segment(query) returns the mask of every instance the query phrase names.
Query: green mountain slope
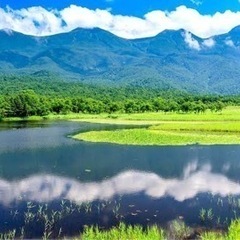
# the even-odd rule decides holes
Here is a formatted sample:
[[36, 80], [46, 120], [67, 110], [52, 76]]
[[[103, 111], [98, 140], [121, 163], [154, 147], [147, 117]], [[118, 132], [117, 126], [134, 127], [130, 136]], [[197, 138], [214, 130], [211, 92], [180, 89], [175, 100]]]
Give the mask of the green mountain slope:
[[[46, 37], [38, 37], [28, 36], [8, 30], [4, 30], [0, 31], [0, 72], [7, 74], [27, 74], [35, 76], [49, 76], [53, 75], [68, 80], [78, 80], [83, 82], [138, 86], [145, 86], [157, 88], [174, 88], [203, 93], [204, 92], [230, 94], [240, 92], [240, 63], [239, 59], [240, 55], [240, 27], [236, 27], [227, 34], [220, 35], [215, 37], [211, 40], [213, 44], [207, 44], [206, 40], [188, 34], [188, 39], [184, 30], [174, 31], [165, 31], [152, 38], [139, 39], [135, 40], [128, 40], [120, 38], [106, 31], [97, 28], [93, 29], [76, 29], [70, 32]], [[194, 42], [198, 45], [199, 49], [195, 49], [189, 45]]]

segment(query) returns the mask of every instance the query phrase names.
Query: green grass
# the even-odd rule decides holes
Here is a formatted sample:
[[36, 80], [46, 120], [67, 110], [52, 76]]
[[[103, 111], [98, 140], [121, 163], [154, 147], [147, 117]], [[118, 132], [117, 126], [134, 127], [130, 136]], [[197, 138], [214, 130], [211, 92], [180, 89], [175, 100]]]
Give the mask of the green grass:
[[86, 141], [95, 142], [107, 142], [119, 144], [138, 145], [176, 145], [199, 144], [207, 145], [216, 144], [240, 144], [240, 107], [229, 107], [221, 113], [216, 113], [208, 112], [205, 114], [181, 114], [173, 113], [169, 114], [159, 113], [131, 114], [132, 115], [120, 114], [112, 118], [108, 117], [98, 119], [94, 118], [83, 121], [117, 124], [147, 124], [151, 125], [150, 127], [109, 131], [93, 131], [77, 134], [73, 138]]
[[192, 122], [188, 121], [186, 122], [170, 122], [172, 123], [166, 122], [161, 124], [157, 126], [150, 127], [151, 130], [167, 131], [186, 132], [194, 132], [221, 133], [240, 133], [240, 122], [228, 122], [224, 121], [220, 122], [209, 122], [211, 121], [205, 122]]
[[144, 231], [142, 227], [137, 225], [135, 226], [126, 226], [126, 225], [122, 223], [117, 227], [115, 227], [107, 231], [100, 231], [98, 227], [89, 227], [85, 228], [84, 232], [82, 235], [81, 239], [84, 240], [111, 240], [109, 239], [116, 240], [141, 240], [162, 240], [166, 239], [164, 237], [163, 230], [159, 229], [157, 226], [153, 226], [148, 228]]
[[120, 144], [137, 145], [176, 145], [199, 144], [209, 145], [212, 144], [240, 144], [240, 135], [232, 134], [226, 134], [221, 132], [217, 133], [201, 132], [189, 132], [185, 133], [170, 131], [159, 131], [147, 129], [131, 129], [127, 130], [103, 131], [92, 131], [78, 134], [72, 137], [75, 139], [94, 142], [107, 142]]
[[202, 114], [186, 113], [175, 113], [153, 112], [139, 113], [125, 114], [121, 113], [115, 114], [108, 114], [92, 115], [90, 114], [84, 115], [85, 114], [77, 115], [75, 119], [80, 121], [85, 120], [93, 122], [97, 122], [101, 119], [102, 122], [106, 121], [108, 123], [114, 123], [121, 120], [130, 121], [140, 121], [153, 122], [172, 121], [205, 121], [240, 121], [240, 107], [233, 106], [235, 107], [229, 107], [225, 108], [222, 112], [212, 112], [209, 110]]
[[[163, 230], [156, 226], [149, 227], [145, 231], [141, 226], [135, 225], [137, 226], [127, 226], [123, 223], [120, 223], [120, 225], [111, 229], [107, 230], [101, 230], [97, 227], [87, 226], [84, 231], [80, 238], [76, 238], [74, 239], [89, 240], [107, 240], [111, 239], [116, 240], [153, 240], [174, 239], [189, 239], [191, 229], [185, 226], [180, 226], [174, 229], [174, 234], [168, 232]], [[201, 233], [198, 239], [205, 240], [240, 240], [240, 219], [231, 222], [227, 232], [225, 233], [217, 231], [213, 231], [205, 232]]]
[[229, 227], [228, 231], [228, 235], [227, 239], [230, 240], [237, 240], [237, 239], [239, 240], [240, 238], [240, 219], [237, 220], [233, 221], [232, 221], [231, 225]]

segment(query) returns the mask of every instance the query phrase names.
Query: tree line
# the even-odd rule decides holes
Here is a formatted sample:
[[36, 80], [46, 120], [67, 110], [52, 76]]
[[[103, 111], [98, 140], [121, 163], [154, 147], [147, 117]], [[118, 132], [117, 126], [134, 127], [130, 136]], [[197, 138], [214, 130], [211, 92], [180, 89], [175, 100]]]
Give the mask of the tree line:
[[80, 96], [66, 97], [57, 96], [51, 97], [37, 94], [32, 90], [23, 90], [12, 95], [4, 95], [0, 96], [0, 117], [25, 117], [37, 115], [42, 116], [47, 115], [51, 113], [56, 114], [79, 113], [88, 113], [92, 114], [107, 113], [115, 113], [119, 112], [124, 113], [132, 113], [155, 112], [161, 111], [166, 112], [179, 112], [186, 113], [190, 112], [199, 113], [204, 113], [208, 108], [212, 111], [221, 111], [226, 104], [219, 100], [215, 101], [196, 100], [187, 98], [165, 99], [161, 97], [152, 98], [147, 100], [143, 99], [127, 99], [120, 101], [115, 101], [112, 99], [106, 98], [101, 100], [88, 97], [87, 99]]
[[165, 112], [177, 112], [186, 113], [190, 112], [199, 113], [204, 113], [208, 108], [212, 111], [221, 111], [226, 105], [240, 105], [240, 96], [225, 96], [211, 95], [207, 94], [203, 95], [192, 94], [174, 89], [166, 89], [146, 88], [139, 86], [112, 86], [84, 84], [79, 82], [59, 80], [60, 79], [39, 78], [28, 76], [8, 76], [0, 75], [0, 117], [24, 117], [36, 115], [43, 116], [51, 113], [56, 114], [79, 113], [88, 113], [92, 114], [107, 113], [131, 113], [154, 112], [162, 111]]

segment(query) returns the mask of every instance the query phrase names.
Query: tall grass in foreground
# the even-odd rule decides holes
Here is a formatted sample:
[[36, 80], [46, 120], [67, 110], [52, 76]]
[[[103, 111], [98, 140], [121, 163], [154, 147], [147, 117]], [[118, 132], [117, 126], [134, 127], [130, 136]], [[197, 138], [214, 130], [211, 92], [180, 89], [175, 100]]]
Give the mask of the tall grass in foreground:
[[127, 226], [123, 223], [119, 223], [121, 224], [117, 227], [115, 227], [107, 231], [100, 231], [98, 227], [89, 227], [85, 228], [84, 232], [81, 238], [83, 240], [130, 240], [128, 239], [135, 240], [139, 240], [137, 239], [146, 240], [161, 240], [165, 239], [163, 231], [156, 226], [154, 226], [150, 227], [145, 230], [140, 226], [136, 225], [137, 226]]
[[[138, 225], [132, 226], [128, 226], [121, 222], [118, 227], [114, 227], [109, 230], [101, 230], [96, 226], [87, 226], [81, 236], [72, 239], [79, 240], [174, 240], [198, 239], [201, 240], [240, 240], [240, 218], [232, 221], [226, 233], [224, 233], [217, 231], [201, 232], [203, 233], [194, 234], [194, 229], [189, 228], [183, 222], [173, 221], [172, 228], [165, 231], [156, 226], [152, 226], [145, 229]], [[12, 230], [7, 233], [0, 234], [0, 239], [24, 239], [24, 233], [19, 237], [16, 236], [16, 230]], [[53, 239], [49, 236], [43, 235], [41, 239]], [[58, 237], [58, 239], [67, 239], [64, 237]]]
[[[180, 240], [189, 239], [189, 234], [185, 234], [186, 226], [184, 225], [180, 225], [184, 227], [176, 227], [174, 231], [179, 231], [174, 233], [174, 235], [168, 233], [164, 231], [156, 226], [149, 227], [145, 230], [140, 226], [127, 226], [123, 223], [120, 223], [119, 227], [115, 227], [111, 229], [106, 231], [102, 231], [97, 227], [86, 227], [83, 234], [82, 234], [81, 238], [77, 238], [75, 239], [88, 240], [146, 240], [158, 240], [173, 239]], [[232, 221], [228, 229], [228, 233], [214, 232], [204, 232], [199, 235], [196, 239], [205, 240], [240, 240], [240, 219]], [[184, 229], [184, 235], [182, 233]]]

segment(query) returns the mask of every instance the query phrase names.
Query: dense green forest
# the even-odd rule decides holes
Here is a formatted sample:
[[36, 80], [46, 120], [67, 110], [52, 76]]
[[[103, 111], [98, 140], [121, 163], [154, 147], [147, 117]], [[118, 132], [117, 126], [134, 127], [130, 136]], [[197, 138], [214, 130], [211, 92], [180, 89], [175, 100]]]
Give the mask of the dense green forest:
[[240, 101], [240, 96], [195, 95], [173, 89], [163, 89], [123, 86], [91, 85], [77, 82], [69, 82], [62, 80], [57, 80], [53, 78], [42, 78], [26, 76], [17, 77], [15, 76], [0, 76], [0, 117], [24, 117], [36, 115], [43, 116], [51, 113], [58, 114], [66, 114], [71, 112], [76, 113], [87, 113], [96, 114], [105, 112], [110, 113], [118, 112], [129, 113], [162, 111], [167, 112], [179, 112], [184, 113], [189, 112], [202, 113], [209, 109], [212, 111], [221, 111], [226, 105], [239, 105]]

